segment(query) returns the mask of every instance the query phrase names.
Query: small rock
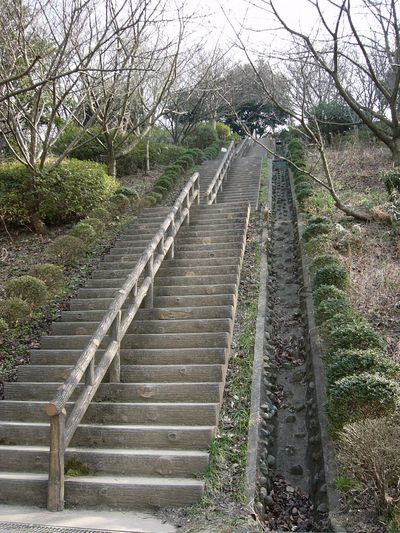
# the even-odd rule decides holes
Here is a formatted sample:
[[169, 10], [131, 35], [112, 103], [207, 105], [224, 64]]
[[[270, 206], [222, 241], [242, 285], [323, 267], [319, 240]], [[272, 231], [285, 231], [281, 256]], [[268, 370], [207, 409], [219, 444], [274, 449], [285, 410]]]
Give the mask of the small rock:
[[267, 496], [267, 491], [265, 487], [261, 487], [260, 492], [260, 496], [264, 501]]
[[324, 483], [319, 490], [320, 492], [325, 493], [327, 489], [326, 488], [326, 483]]
[[262, 513], [264, 509], [264, 507], [262, 503], [261, 502], [257, 502], [256, 504], [256, 508], [257, 512]]
[[288, 485], [286, 487], [286, 492], [290, 493], [291, 494], [295, 492], [295, 490], [292, 486]]
[[273, 505], [273, 498], [269, 495], [267, 495], [264, 499], [264, 501], [265, 505], [269, 507]]
[[275, 457], [272, 455], [268, 455], [267, 459], [267, 463], [270, 467], [275, 465], [276, 461]]
[[294, 423], [296, 420], [296, 416], [292, 414], [290, 415], [289, 415], [285, 418], [285, 422], [288, 423]]
[[328, 511], [328, 507], [326, 503], [320, 503], [317, 508], [317, 512], [322, 513], [327, 513]]
[[312, 391], [315, 387], [315, 383], [312, 381], [310, 381], [308, 385], [311, 390], [312, 388]]
[[295, 507], [293, 507], [291, 512], [293, 516], [294, 514], [294, 516], [298, 515], [298, 509]]
[[296, 475], [301, 476], [303, 475], [303, 469], [301, 465], [295, 465], [290, 468], [290, 472], [292, 475]]

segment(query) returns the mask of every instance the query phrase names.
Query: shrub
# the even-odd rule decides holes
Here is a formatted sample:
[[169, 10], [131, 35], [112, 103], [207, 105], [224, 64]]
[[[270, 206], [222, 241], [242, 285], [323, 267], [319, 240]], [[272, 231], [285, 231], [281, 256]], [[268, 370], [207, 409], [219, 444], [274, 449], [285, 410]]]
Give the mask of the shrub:
[[157, 204], [157, 199], [153, 196], [149, 194], [141, 198], [141, 199], [139, 203], [140, 208], [143, 208], [152, 207]]
[[188, 150], [184, 147], [178, 145], [168, 144], [160, 144], [155, 157], [155, 164], [164, 166], [171, 164], [183, 155], [188, 153]]
[[126, 212], [129, 208], [131, 204], [131, 203], [128, 197], [123, 194], [116, 194], [110, 198], [109, 202], [110, 210], [116, 214], [120, 214]]
[[295, 191], [297, 199], [300, 204], [305, 200], [313, 195], [313, 190], [312, 185], [304, 183], [306, 184], [301, 184], [297, 186], [295, 186]]
[[367, 322], [361, 317], [359, 313], [354, 310], [351, 306], [342, 308], [344, 309], [337, 313], [332, 317], [327, 319], [323, 322], [321, 327], [322, 333], [324, 337], [329, 338], [333, 330], [343, 326], [347, 326], [351, 327], [354, 325], [367, 324]]
[[330, 383], [334, 382], [346, 376], [367, 372], [380, 374], [390, 378], [395, 378], [399, 375], [400, 369], [399, 365], [389, 358], [383, 352], [375, 350], [364, 350], [354, 349], [352, 350], [340, 351], [335, 354], [331, 364], [328, 365], [327, 373], [328, 379]]
[[121, 186], [115, 191], [115, 195], [117, 195], [121, 194], [127, 197], [130, 201], [130, 203], [133, 203], [139, 199], [139, 196], [137, 192], [133, 187]]
[[332, 348], [335, 352], [342, 349], [356, 348], [358, 349], [381, 348], [383, 344], [382, 340], [367, 322], [358, 322], [360, 323], [346, 324], [339, 324], [337, 327], [333, 327], [330, 331], [328, 341]]
[[308, 256], [315, 257], [313, 256], [329, 253], [332, 249], [332, 245], [331, 240], [329, 236], [324, 234], [325, 235], [320, 235], [309, 240], [304, 246], [306, 252]]
[[0, 318], [0, 345], [2, 345], [9, 331], [9, 327], [6, 321], [2, 318]]
[[[64, 161], [59, 167], [52, 170], [46, 168], [40, 175], [32, 176], [27, 168], [18, 162], [0, 163], [0, 195], [2, 199], [2, 208], [6, 220], [13, 223], [29, 223], [32, 213], [37, 213], [47, 224], [59, 224], [73, 221], [83, 217], [88, 211], [110, 198], [117, 186], [117, 182], [107, 174], [105, 166], [97, 163], [73, 159]], [[33, 182], [35, 186], [35, 195], [31, 193]]]
[[71, 235], [57, 237], [49, 247], [49, 255], [54, 258], [58, 264], [70, 266], [75, 264], [85, 256], [87, 252], [87, 248], [84, 242], [80, 239]]
[[103, 207], [98, 207], [90, 211], [89, 215], [90, 219], [98, 219], [107, 223], [111, 221], [113, 217], [111, 213], [106, 209]]
[[6, 322], [8, 326], [13, 327], [26, 323], [30, 319], [31, 313], [31, 309], [29, 304], [24, 300], [19, 297], [10, 297], [0, 301], [0, 318]]
[[314, 258], [311, 263], [309, 269], [311, 273], [314, 273], [322, 268], [329, 266], [340, 266], [341, 264], [339, 259], [336, 255], [328, 254], [323, 254], [315, 257]]
[[49, 263], [44, 263], [42, 264], [38, 264], [32, 267], [31, 272], [30, 270], [31, 275], [43, 281], [47, 287], [53, 294], [57, 294], [63, 285], [64, 281], [63, 269], [59, 266]]
[[95, 230], [91, 224], [85, 221], [81, 221], [73, 227], [69, 234], [80, 239], [86, 244], [89, 245], [93, 243], [96, 240], [97, 234]]
[[325, 234], [329, 234], [331, 231], [332, 227], [329, 223], [309, 223], [307, 224], [303, 233], [303, 240], [307, 242], [308, 241], [312, 238], [313, 238], [319, 235]]
[[92, 216], [89, 217], [84, 219], [84, 222], [91, 225], [97, 234], [99, 234], [104, 230], [105, 224], [102, 219], [96, 218]]
[[[400, 477], [400, 456], [398, 450], [398, 444], [400, 440], [400, 422], [398, 414], [372, 419], [365, 419], [346, 425], [339, 437], [337, 445], [338, 455], [338, 462], [342, 471], [351, 476], [360, 487], [360, 491], [368, 491], [375, 500], [376, 509], [379, 515], [398, 491], [398, 481]], [[392, 533], [398, 532], [399, 528], [395, 525]]]
[[338, 314], [342, 315], [348, 313], [352, 313], [353, 311], [349, 303], [343, 299], [329, 298], [320, 303], [317, 309], [317, 313], [318, 322], [321, 323], [333, 318]]
[[194, 166], [194, 161], [192, 157], [188, 154], [184, 154], [186, 155], [181, 156], [176, 162], [178, 165], [183, 166], [185, 170], [187, 170]]
[[48, 294], [45, 283], [40, 279], [29, 275], [25, 275], [18, 278], [12, 279], [7, 282], [5, 286], [5, 289], [7, 297], [15, 297], [20, 298], [28, 303], [31, 309], [34, 309], [41, 306], [46, 302]]
[[191, 156], [196, 164], [201, 164], [205, 159], [205, 157], [203, 151], [197, 148], [189, 148], [185, 153]]
[[224, 141], [228, 139], [228, 138], [231, 134], [231, 130], [229, 126], [221, 122], [217, 122], [216, 125], [216, 131], [218, 139], [224, 140]]
[[400, 389], [399, 384], [395, 381], [376, 374], [362, 373], [362, 374], [345, 377], [332, 384], [329, 390], [329, 395], [327, 407], [328, 413], [333, 425], [334, 429], [340, 429], [344, 424], [366, 418], [372, 418], [378, 416], [383, 416], [395, 411], [398, 406]]
[[317, 307], [326, 300], [331, 299], [338, 299], [346, 301], [347, 300], [347, 296], [345, 292], [332, 285], [323, 285], [317, 288], [313, 293], [314, 302]]
[[190, 147], [198, 148], [203, 150], [212, 144], [217, 140], [217, 133], [210, 123], [200, 123], [195, 126], [190, 134], [185, 141], [185, 144]]
[[214, 159], [218, 157], [220, 151], [219, 146], [215, 145], [212, 145], [204, 150], [204, 155], [206, 158], [207, 159]]
[[383, 172], [381, 178], [385, 185], [390, 199], [395, 199], [400, 193], [400, 171], [396, 168]]
[[322, 285], [332, 285], [338, 288], [343, 290], [347, 288], [349, 282], [347, 272], [340, 266], [335, 265], [331, 265], [322, 268], [317, 271], [314, 276], [313, 285], [314, 289], [316, 289]]

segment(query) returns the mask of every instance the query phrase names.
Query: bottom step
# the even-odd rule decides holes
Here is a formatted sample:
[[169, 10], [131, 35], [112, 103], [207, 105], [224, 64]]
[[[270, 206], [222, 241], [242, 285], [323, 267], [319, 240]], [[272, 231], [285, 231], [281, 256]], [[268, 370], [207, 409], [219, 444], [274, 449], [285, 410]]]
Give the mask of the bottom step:
[[[196, 504], [201, 499], [204, 489], [204, 481], [179, 478], [139, 477], [83, 477], [66, 478], [65, 485], [65, 507], [74, 507], [97, 508], [106, 507], [112, 509], [122, 509], [162, 507], [179, 507]], [[0, 477], [0, 503], [17, 504], [25, 504], [28, 499], [31, 505], [46, 507], [47, 497], [47, 476], [40, 474], [24, 474], [1, 472]]]

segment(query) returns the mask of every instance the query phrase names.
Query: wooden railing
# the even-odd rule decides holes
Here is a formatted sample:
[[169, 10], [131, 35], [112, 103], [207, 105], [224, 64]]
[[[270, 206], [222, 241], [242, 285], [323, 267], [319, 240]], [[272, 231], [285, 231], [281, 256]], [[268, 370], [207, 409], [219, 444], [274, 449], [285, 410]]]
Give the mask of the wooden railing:
[[234, 145], [233, 140], [229, 145], [228, 149], [209, 186], [207, 190], [204, 195], [207, 198], [206, 203], [209, 205], [217, 202], [217, 196], [220, 191], [222, 191], [222, 187], [223, 181], [226, 177], [232, 158], [234, 154]]
[[[131, 323], [143, 301], [146, 308], [153, 307], [153, 293], [154, 277], [167, 254], [170, 259], [174, 256], [174, 239], [183, 222], [189, 223], [190, 209], [195, 200], [198, 204], [200, 199], [199, 184], [199, 174], [195, 173], [189, 180], [168, 215], [128, 276], [122, 287], [117, 293], [74, 368], [51, 402], [46, 407], [46, 411], [50, 418], [50, 446], [48, 496], [48, 510], [53, 511], [62, 511], [64, 506], [64, 454], [76, 430], [107, 371], [109, 370], [109, 382], [120, 383], [120, 344]], [[68, 415], [66, 413], [66, 404], [84, 377], [83, 389]], [[95, 360], [96, 353], [102, 342], [106, 343], [100, 360], [96, 365]], [[126, 307], [122, 310], [125, 303]]]
[[238, 157], [242, 155], [250, 144], [252, 143], [252, 141], [251, 137], [246, 137], [240, 144], [237, 148], [236, 151], [235, 156]]

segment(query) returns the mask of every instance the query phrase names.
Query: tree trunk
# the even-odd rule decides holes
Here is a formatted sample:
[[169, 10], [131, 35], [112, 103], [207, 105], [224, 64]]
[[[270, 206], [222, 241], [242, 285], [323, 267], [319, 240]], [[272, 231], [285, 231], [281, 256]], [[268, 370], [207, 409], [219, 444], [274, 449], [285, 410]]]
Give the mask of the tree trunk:
[[114, 149], [112, 146], [109, 146], [107, 152], [107, 166], [109, 175], [113, 177], [114, 178], [116, 178], [116, 157]]
[[33, 228], [36, 233], [41, 234], [46, 234], [48, 233], [46, 225], [37, 213], [32, 213], [30, 216], [30, 220]]
[[392, 156], [392, 160], [395, 167], [399, 167], [400, 165], [400, 138], [396, 139], [394, 139], [392, 144], [390, 148], [391, 148]]
[[148, 139], [146, 139], [146, 149], [145, 166], [145, 170], [146, 174], [149, 174], [150, 170], [150, 140]]

